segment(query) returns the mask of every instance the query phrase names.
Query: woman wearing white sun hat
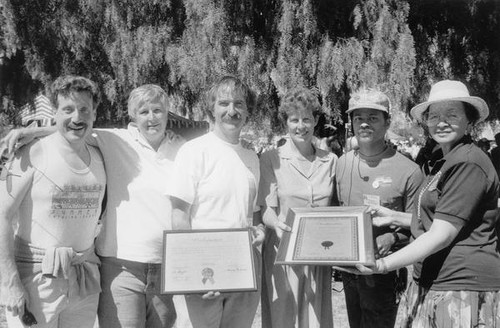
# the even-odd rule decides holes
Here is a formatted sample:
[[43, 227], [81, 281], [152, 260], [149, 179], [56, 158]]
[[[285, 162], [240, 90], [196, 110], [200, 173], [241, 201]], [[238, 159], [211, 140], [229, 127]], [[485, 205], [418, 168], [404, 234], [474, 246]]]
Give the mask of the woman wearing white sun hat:
[[[391, 271], [414, 263], [414, 280], [409, 288], [403, 306], [403, 327], [500, 327], [500, 255], [497, 250], [498, 241], [495, 231], [497, 220], [497, 201], [499, 194], [499, 182], [491, 161], [473, 142], [469, 134], [474, 124], [486, 119], [489, 113], [488, 105], [481, 98], [470, 96], [466, 86], [462, 82], [446, 80], [433, 84], [428, 100], [412, 108], [411, 116], [428, 127], [430, 135], [441, 147], [443, 155], [431, 169], [419, 192], [418, 201], [412, 217], [411, 231], [414, 239], [410, 245], [382, 259], [378, 259], [372, 268], [357, 266], [356, 274], [368, 274]], [[374, 209], [375, 215], [393, 219], [407, 214], [384, 209]]]

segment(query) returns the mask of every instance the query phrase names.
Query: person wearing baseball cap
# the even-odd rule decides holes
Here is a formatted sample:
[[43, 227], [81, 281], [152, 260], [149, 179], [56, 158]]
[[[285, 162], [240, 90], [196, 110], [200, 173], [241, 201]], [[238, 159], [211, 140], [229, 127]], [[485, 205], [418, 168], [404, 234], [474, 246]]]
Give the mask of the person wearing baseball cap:
[[[487, 155], [473, 143], [470, 133], [475, 124], [487, 118], [489, 110], [485, 100], [470, 95], [466, 86], [460, 81], [443, 80], [433, 85], [427, 100], [411, 109], [411, 115], [428, 129], [430, 136], [440, 145], [443, 155], [435, 163], [424, 182], [418, 196], [417, 206], [413, 214], [411, 228], [413, 240], [409, 245], [385, 258], [378, 259], [373, 268], [358, 266], [357, 273], [370, 274], [383, 272], [414, 264], [413, 281], [408, 289], [403, 308], [403, 327], [500, 327], [500, 257], [496, 231], [497, 219], [497, 202], [500, 188], [497, 174]], [[390, 210], [378, 214], [387, 217], [403, 217], [407, 215]]]
[[[385, 207], [405, 212], [412, 210], [417, 191], [421, 184], [423, 177], [418, 165], [396, 151], [386, 143], [385, 136], [390, 125], [390, 101], [386, 94], [377, 90], [364, 88], [352, 93], [347, 110], [359, 148], [350, 151], [340, 158], [336, 167], [336, 198], [340, 205], [347, 206], [369, 205], [374, 212]], [[394, 327], [400, 294], [406, 288], [407, 272], [405, 268], [367, 277], [346, 273], [342, 273], [348, 315], [350, 327]], [[409, 219], [403, 222], [395, 222], [388, 219], [383, 221], [373, 220], [373, 229], [376, 246], [376, 256], [383, 258], [409, 240]]]

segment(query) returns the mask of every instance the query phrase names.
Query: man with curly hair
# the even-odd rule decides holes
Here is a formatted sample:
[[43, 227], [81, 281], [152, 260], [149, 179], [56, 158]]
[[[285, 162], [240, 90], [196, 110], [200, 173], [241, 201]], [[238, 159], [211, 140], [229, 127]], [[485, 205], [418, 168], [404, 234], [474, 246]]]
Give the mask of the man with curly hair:
[[[106, 181], [102, 156], [98, 149], [86, 144], [85, 138], [91, 133], [99, 100], [99, 93], [96, 85], [86, 78], [77, 76], [63, 76], [53, 82], [51, 100], [55, 107], [56, 132], [44, 139], [34, 141], [19, 150], [7, 165], [7, 169], [0, 180], [0, 265], [0, 279], [2, 295], [2, 303], [6, 308], [6, 314], [9, 327], [21, 327], [35, 325], [39, 327], [93, 327], [96, 317], [100, 289], [99, 260], [94, 251], [94, 240], [97, 234]], [[17, 217], [17, 230], [12, 230]]]

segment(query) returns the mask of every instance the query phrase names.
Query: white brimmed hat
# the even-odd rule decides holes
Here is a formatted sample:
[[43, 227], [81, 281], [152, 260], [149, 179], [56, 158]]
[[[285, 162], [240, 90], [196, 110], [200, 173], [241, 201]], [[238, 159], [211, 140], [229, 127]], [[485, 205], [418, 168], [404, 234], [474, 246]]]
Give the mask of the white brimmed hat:
[[478, 97], [470, 96], [468, 89], [462, 82], [449, 80], [444, 80], [434, 84], [432, 87], [427, 101], [417, 105], [411, 109], [410, 113], [413, 118], [421, 122], [423, 121], [422, 115], [428, 108], [430, 104], [446, 101], [461, 101], [472, 105], [477, 111], [479, 115], [479, 120], [475, 123], [485, 120], [489, 114], [489, 110], [488, 106], [484, 100]]

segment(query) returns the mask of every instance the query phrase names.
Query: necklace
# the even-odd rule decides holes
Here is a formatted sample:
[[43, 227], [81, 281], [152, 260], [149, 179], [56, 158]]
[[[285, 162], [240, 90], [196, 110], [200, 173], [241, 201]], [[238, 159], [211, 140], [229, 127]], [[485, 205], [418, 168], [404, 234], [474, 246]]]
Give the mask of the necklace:
[[365, 158], [377, 157], [378, 156], [385, 152], [388, 148], [388, 147], [386, 144], [383, 149], [379, 153], [372, 155], [367, 155], [363, 154], [359, 149], [358, 152], [358, 153], [364, 157]]
[[418, 197], [417, 208], [417, 217], [420, 222], [421, 220], [421, 202], [423, 195], [427, 190], [435, 181], [435, 180], [440, 178], [441, 176], [441, 171], [440, 171], [435, 175], [434, 175], [430, 181], [425, 185], [420, 192]]

